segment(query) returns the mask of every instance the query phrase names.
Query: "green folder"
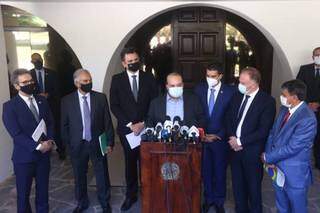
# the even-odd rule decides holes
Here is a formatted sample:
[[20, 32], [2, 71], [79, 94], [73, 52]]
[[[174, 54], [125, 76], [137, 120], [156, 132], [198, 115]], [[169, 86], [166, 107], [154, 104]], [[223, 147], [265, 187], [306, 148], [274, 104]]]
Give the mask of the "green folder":
[[99, 140], [101, 152], [103, 156], [104, 156], [107, 149], [108, 144], [107, 141], [107, 135], [105, 132], [99, 136]]

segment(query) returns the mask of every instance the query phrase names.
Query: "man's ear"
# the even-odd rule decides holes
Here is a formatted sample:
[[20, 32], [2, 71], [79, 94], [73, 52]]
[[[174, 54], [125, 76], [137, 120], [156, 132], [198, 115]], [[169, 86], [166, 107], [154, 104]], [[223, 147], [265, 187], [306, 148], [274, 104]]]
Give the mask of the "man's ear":
[[20, 90], [20, 86], [18, 84], [14, 84], [14, 86], [16, 90]]
[[126, 68], [126, 64], [123, 60], [122, 63], [122, 64], [124, 68]]

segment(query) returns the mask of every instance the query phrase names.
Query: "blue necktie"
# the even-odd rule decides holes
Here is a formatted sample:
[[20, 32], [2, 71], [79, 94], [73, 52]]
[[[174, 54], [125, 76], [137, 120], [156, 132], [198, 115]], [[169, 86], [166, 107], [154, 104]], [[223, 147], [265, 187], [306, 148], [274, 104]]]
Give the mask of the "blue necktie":
[[84, 126], [84, 140], [89, 141], [91, 141], [92, 138], [91, 133], [91, 116], [89, 106], [87, 101], [87, 97], [86, 96], [82, 96], [83, 100], [83, 110]]
[[246, 94], [245, 99], [240, 108], [238, 112], [237, 121], [237, 127], [243, 115], [244, 110], [248, 101], [248, 100], [250, 97], [251, 96], [247, 95]]
[[44, 87], [42, 77], [41, 71], [38, 71], [38, 78], [39, 92], [42, 93], [44, 92]]
[[215, 101], [215, 97], [214, 94], [215, 90], [216, 89], [212, 88], [209, 90], [211, 91], [209, 99], [209, 103], [208, 107], [209, 111], [209, 115], [211, 116], [214, 106]]

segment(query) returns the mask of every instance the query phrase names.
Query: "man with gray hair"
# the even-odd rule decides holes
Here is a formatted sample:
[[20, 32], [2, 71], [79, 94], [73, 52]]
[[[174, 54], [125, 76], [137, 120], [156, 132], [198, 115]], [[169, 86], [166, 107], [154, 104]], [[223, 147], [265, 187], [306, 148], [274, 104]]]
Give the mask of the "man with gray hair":
[[[3, 122], [7, 130], [13, 139], [13, 145], [14, 143], [12, 158], [16, 179], [17, 199], [17, 213], [32, 212], [29, 200], [33, 179], [35, 179], [36, 185], [36, 198], [35, 200], [36, 212], [43, 213], [49, 212], [48, 195], [48, 189], [50, 166], [50, 152], [53, 146], [54, 130], [54, 124], [51, 112], [46, 98], [39, 95], [35, 95], [35, 83], [29, 71], [24, 69], [18, 69], [13, 72], [11, 76], [11, 82], [18, 91], [17, 95], [3, 105], [3, 112], [2, 116]], [[47, 128], [47, 133], [38, 138], [33, 137], [33, 134], [40, 122], [44, 122]]]
[[[104, 213], [111, 212], [111, 208], [109, 204], [110, 194], [110, 186], [106, 154], [111, 153], [114, 143], [114, 137], [113, 128], [106, 96], [102, 93], [97, 92], [92, 90], [92, 79], [89, 71], [82, 69], [78, 69], [74, 74], [74, 84], [78, 90], [64, 97], [61, 103], [61, 133], [63, 141], [67, 146], [70, 156], [75, 178], [75, 193], [77, 201], [77, 206], [73, 212], [82, 212], [89, 207], [89, 200], [87, 192], [87, 176], [88, 162], [90, 158], [93, 165], [96, 178], [98, 199], [100, 203]], [[106, 135], [107, 145], [106, 152], [102, 154], [99, 142], [99, 136]]]

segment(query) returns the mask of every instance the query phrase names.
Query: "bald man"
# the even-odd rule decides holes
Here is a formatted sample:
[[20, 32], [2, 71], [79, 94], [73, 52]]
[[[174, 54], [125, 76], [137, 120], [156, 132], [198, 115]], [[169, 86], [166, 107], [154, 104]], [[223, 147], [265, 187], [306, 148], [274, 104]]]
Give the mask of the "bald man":
[[43, 61], [42, 56], [38, 53], [33, 53], [31, 56], [31, 62], [34, 66], [34, 69], [30, 70], [33, 79], [36, 85], [36, 94], [40, 95], [46, 98], [48, 102], [54, 118], [55, 122], [55, 131], [56, 133], [55, 138], [55, 142], [57, 146], [57, 151], [61, 160], [65, 159], [65, 150], [60, 138], [60, 120], [59, 122], [60, 116], [60, 102], [59, 85], [57, 76], [56, 72], [47, 68], [43, 67]]

